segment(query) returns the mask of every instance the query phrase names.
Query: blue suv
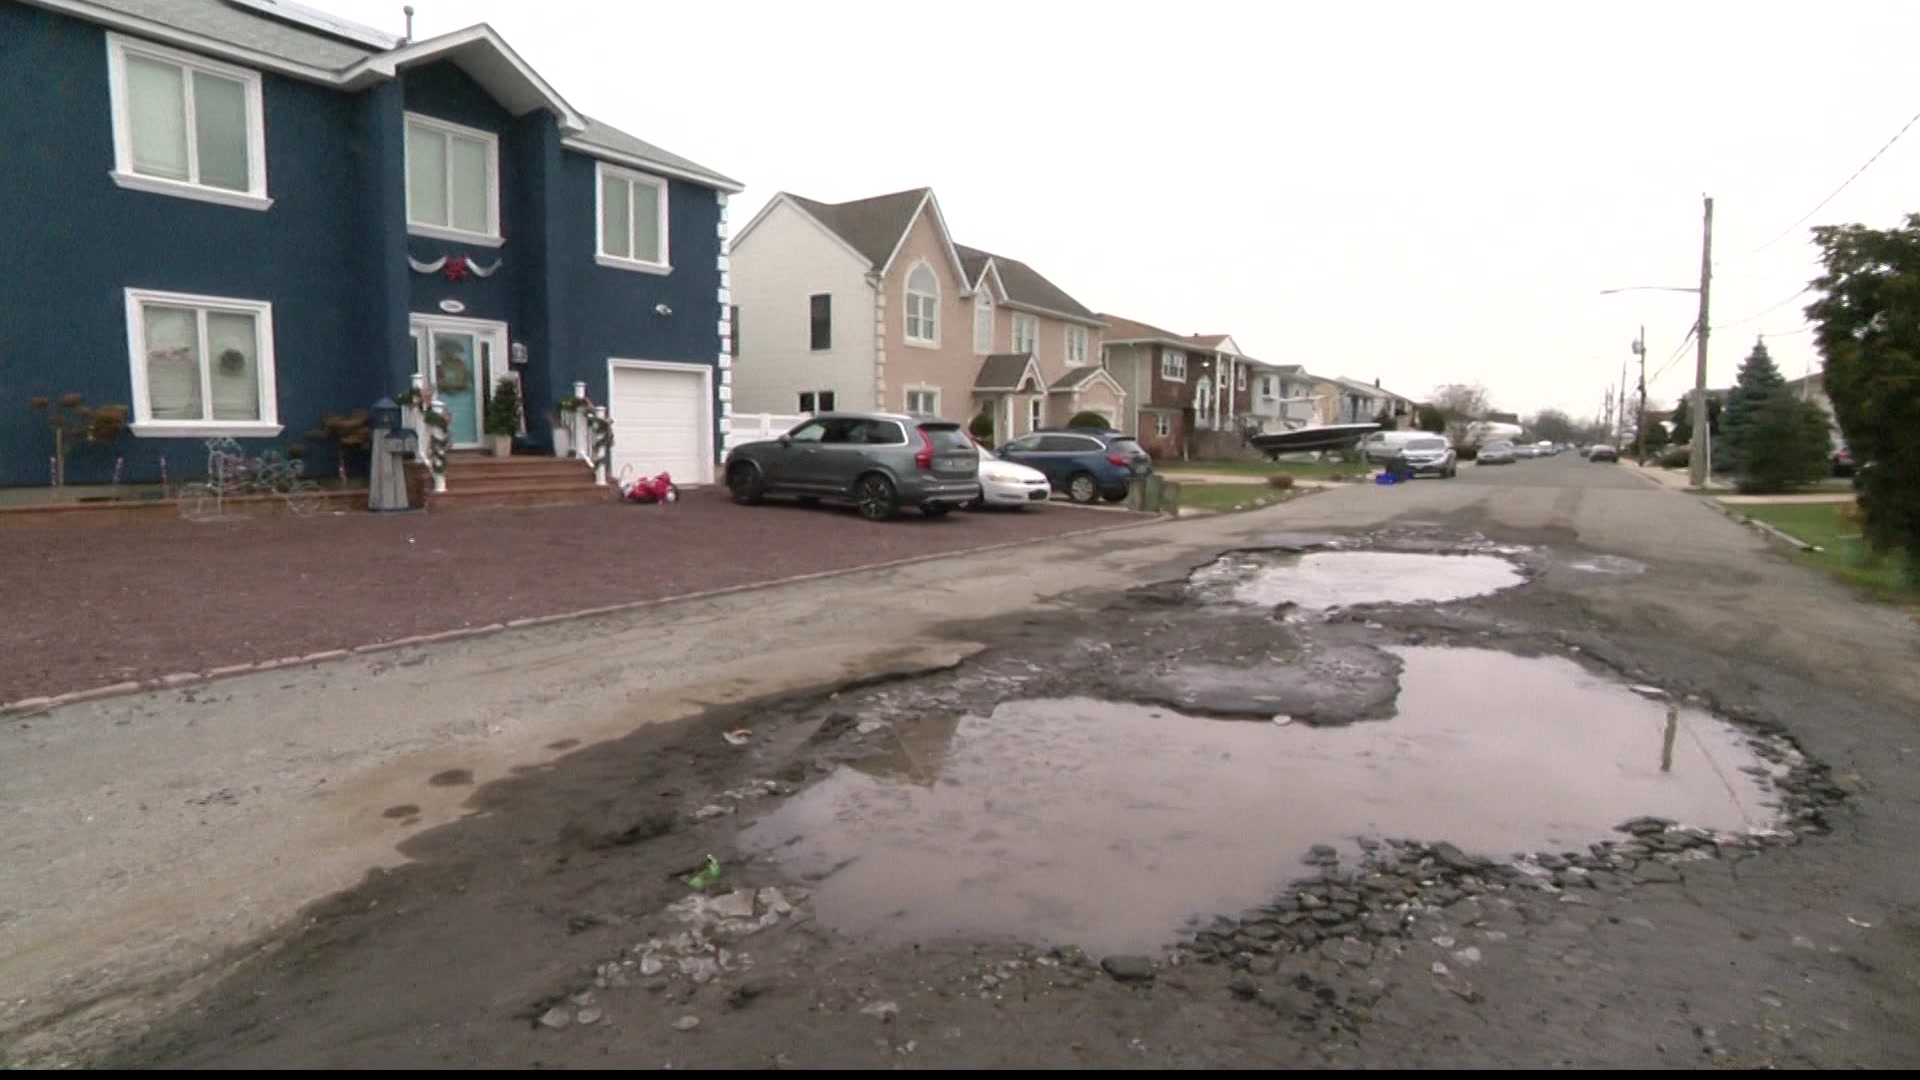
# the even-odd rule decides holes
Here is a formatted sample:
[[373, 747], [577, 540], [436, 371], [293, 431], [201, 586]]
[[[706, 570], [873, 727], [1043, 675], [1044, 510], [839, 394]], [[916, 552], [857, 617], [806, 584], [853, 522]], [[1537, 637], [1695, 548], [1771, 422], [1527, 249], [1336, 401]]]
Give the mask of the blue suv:
[[1046, 475], [1055, 491], [1064, 491], [1076, 503], [1090, 503], [1100, 498], [1116, 503], [1125, 499], [1131, 480], [1152, 474], [1152, 458], [1133, 437], [1111, 430], [1074, 428], [1066, 429], [1041, 429], [999, 447], [997, 454], [1005, 460], [1036, 469]]

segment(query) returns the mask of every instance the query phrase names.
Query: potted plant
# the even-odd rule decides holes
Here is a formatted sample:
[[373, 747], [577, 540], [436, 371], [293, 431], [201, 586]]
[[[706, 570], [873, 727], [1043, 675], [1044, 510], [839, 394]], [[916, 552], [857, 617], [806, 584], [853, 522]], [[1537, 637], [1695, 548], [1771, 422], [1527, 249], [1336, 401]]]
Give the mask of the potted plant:
[[484, 426], [492, 455], [502, 457], [511, 456], [512, 442], [520, 427], [520, 399], [517, 384], [514, 379], [502, 379], [496, 383], [486, 409]]

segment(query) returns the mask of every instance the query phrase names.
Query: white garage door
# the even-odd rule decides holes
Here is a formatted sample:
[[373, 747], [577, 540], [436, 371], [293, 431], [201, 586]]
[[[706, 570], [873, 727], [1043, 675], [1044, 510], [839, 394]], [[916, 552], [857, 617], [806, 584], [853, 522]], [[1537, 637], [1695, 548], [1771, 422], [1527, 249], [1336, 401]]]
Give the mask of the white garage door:
[[613, 475], [639, 477], [668, 473], [680, 484], [705, 483], [711, 480], [710, 438], [713, 414], [704, 369], [691, 367], [684, 369], [615, 366], [611, 372], [610, 414], [614, 424]]

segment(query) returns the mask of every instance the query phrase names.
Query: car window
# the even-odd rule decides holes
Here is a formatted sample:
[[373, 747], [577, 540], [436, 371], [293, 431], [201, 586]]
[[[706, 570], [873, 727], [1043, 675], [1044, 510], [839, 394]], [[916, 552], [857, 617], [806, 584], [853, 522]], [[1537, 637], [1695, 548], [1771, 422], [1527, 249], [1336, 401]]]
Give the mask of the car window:
[[1084, 437], [1063, 435], [1047, 435], [1041, 437], [1039, 450], [1050, 452], [1083, 453], [1098, 449], [1100, 445], [1095, 441]]
[[1504, 451], [1512, 448], [1510, 443], [1504, 442], [1494, 442], [1486, 445], [1485, 449], [1493, 451]]
[[935, 450], [941, 452], [948, 452], [976, 449], [972, 441], [956, 424], [921, 424], [919, 430], [926, 435]]
[[1028, 435], [1015, 440], [1005, 446], [1005, 450], [1012, 452], [1033, 452], [1041, 449], [1042, 437], [1037, 435]]
[[892, 421], [872, 419], [853, 419], [845, 422], [840, 431], [830, 431], [827, 441], [840, 444], [871, 445], [897, 445], [905, 441], [899, 424]]
[[786, 437], [795, 442], [803, 442], [816, 443], [825, 441], [829, 431], [829, 422], [824, 420], [810, 420], [799, 425], [789, 431]]
[[1135, 439], [1128, 438], [1116, 438], [1108, 441], [1108, 449], [1113, 452], [1124, 455], [1131, 455], [1145, 452]]
[[1431, 439], [1418, 438], [1408, 440], [1406, 444], [1408, 449], [1425, 450], [1444, 450], [1448, 446], [1444, 440], [1435, 438]]

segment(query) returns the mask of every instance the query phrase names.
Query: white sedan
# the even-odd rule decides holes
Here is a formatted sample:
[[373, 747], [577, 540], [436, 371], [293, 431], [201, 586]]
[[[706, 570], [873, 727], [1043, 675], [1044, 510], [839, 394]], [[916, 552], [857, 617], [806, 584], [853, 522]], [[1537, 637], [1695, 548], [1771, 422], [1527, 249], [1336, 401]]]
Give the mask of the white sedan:
[[979, 479], [983, 494], [975, 506], [1001, 506], [1024, 507], [1031, 504], [1043, 503], [1051, 497], [1051, 484], [1045, 474], [1035, 469], [1001, 459], [985, 446], [979, 446]]

